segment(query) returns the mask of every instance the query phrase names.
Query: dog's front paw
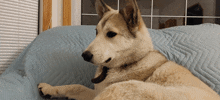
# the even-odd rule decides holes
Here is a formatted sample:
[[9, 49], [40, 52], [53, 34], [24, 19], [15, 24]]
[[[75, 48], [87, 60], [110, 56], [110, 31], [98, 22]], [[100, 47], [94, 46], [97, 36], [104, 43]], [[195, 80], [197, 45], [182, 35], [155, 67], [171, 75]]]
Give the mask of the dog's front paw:
[[[46, 83], [42, 83], [38, 84], [38, 90], [41, 97], [45, 99], [56, 99], [61, 97], [60, 95], [59, 97], [58, 90], [56, 88]], [[69, 98], [64, 98], [67, 99]]]
[[41, 97], [45, 99], [51, 99], [53, 94], [54, 96], [56, 91], [57, 90], [54, 90], [52, 86], [46, 83], [41, 83], [39, 84], [38, 85], [38, 90]]

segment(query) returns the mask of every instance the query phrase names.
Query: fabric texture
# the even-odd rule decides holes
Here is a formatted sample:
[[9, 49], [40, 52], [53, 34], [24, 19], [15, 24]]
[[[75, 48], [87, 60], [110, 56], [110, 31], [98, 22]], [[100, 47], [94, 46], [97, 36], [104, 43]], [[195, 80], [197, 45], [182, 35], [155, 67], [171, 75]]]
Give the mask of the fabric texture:
[[[93, 83], [92, 85], [91, 80], [95, 74], [96, 66], [84, 61], [81, 55], [85, 49], [95, 37], [95, 26], [65, 26], [61, 27], [57, 27], [46, 31], [42, 33], [30, 44], [26, 48], [20, 55], [6, 70], [0, 77], [0, 96], [1, 100], [43, 100], [39, 95], [37, 88], [37, 83], [45, 82], [55, 86], [56, 85], [79, 84], [85, 85], [90, 88], [93, 88]], [[190, 70], [193, 74], [199, 78], [208, 85], [220, 95], [220, 26], [215, 24], [201, 24], [203, 25], [191, 26], [181, 26], [164, 29], [160, 30], [148, 29], [153, 40], [154, 48], [162, 53], [170, 60], [174, 61]]]

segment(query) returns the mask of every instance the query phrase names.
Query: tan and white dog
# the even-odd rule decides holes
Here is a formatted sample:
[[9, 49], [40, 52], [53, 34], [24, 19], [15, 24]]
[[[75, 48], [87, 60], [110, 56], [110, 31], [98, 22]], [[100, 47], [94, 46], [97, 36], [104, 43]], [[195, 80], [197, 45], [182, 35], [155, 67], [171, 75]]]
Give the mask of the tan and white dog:
[[107, 5], [101, 0], [96, 0], [96, 11], [100, 17], [100, 21], [96, 28], [97, 32], [95, 40], [91, 43], [82, 55], [85, 60], [99, 66], [95, 75], [95, 78], [91, 81], [95, 83], [95, 89], [93, 90], [81, 85], [76, 84], [72, 85], [58, 86], [52, 86], [48, 84], [44, 83], [40, 83], [38, 86], [41, 96], [45, 98], [54, 98], [65, 97], [70, 99], [73, 98], [79, 100], [220, 100], [219, 95], [215, 92], [208, 86], [196, 77], [188, 70], [182, 66], [179, 65], [174, 62], [167, 60], [162, 54], [157, 51], [153, 49], [153, 45], [150, 36], [141, 16], [140, 11], [137, 4], [135, 0], [131, 0], [128, 2], [126, 7], [118, 11], [111, 8]]

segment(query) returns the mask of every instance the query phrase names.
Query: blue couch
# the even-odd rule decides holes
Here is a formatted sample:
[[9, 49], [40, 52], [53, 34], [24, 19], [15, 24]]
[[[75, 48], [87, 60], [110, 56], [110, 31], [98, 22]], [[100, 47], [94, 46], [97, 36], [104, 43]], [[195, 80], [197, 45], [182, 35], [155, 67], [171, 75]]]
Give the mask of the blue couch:
[[[54, 85], [81, 84], [93, 89], [93, 85], [90, 80], [93, 78], [95, 72], [96, 66], [89, 63], [85, 62], [81, 56], [81, 54], [84, 50], [95, 37], [95, 26], [64, 26], [62, 27], [57, 27], [46, 31], [42, 33], [30, 44], [26, 48], [20, 55], [6, 70], [0, 77], [0, 100], [43, 100], [39, 95], [37, 87], [37, 83], [45, 82]], [[153, 40], [154, 48], [158, 50], [166, 56], [170, 60], [174, 61], [190, 70], [193, 74], [199, 78], [208, 85], [220, 95], [220, 25], [212, 24], [201, 24], [203, 25], [189, 26], [181, 26], [164, 29], [161, 30], [149, 29], [150, 34]]]

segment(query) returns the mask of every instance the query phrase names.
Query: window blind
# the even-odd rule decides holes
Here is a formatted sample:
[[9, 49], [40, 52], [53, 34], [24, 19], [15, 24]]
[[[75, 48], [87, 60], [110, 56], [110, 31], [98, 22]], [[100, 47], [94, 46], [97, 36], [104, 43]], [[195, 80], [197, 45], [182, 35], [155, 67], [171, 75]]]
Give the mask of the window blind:
[[0, 0], [0, 75], [14, 60], [23, 50], [23, 49], [35, 39], [38, 33], [38, 5], [39, 1], [37, 0]]

